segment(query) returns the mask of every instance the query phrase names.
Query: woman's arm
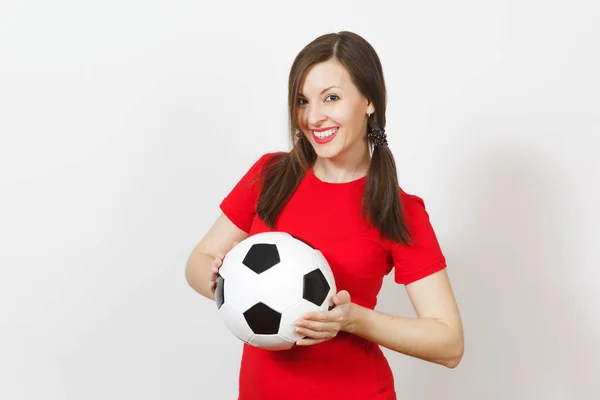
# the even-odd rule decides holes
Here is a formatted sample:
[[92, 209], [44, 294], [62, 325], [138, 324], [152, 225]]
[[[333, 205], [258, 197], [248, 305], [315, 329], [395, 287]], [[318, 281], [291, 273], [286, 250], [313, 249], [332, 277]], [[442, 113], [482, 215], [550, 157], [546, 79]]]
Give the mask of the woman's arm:
[[233, 246], [237, 243], [248, 237], [248, 233], [243, 231], [230, 221], [222, 212], [213, 225], [194, 249], [187, 260], [185, 268], [185, 276], [188, 283], [192, 288], [205, 297], [214, 301], [214, 294], [211, 289], [210, 284], [211, 269], [213, 261], [217, 258], [222, 259]]
[[446, 270], [444, 269], [405, 286], [418, 318], [399, 317], [366, 308], [350, 302], [350, 295], [344, 290], [334, 296], [336, 307], [329, 311], [315, 312], [309, 313], [297, 322], [300, 332], [309, 337], [299, 341], [298, 345], [313, 345], [332, 338], [341, 330], [351, 333], [398, 352], [453, 368], [458, 365], [463, 355], [464, 343], [462, 323]]
[[464, 345], [463, 327], [456, 302], [451, 287], [446, 270], [445, 269], [405, 286], [409, 296], [418, 318], [399, 317], [373, 310], [351, 303], [348, 321], [344, 330], [359, 336], [395, 351], [452, 368], [458, 365], [463, 355]]
[[418, 318], [398, 317], [359, 306], [351, 303], [348, 322], [344, 330], [374, 342], [395, 351], [452, 368], [456, 367], [462, 358], [464, 346], [463, 327], [446, 269], [444, 269], [405, 286]]

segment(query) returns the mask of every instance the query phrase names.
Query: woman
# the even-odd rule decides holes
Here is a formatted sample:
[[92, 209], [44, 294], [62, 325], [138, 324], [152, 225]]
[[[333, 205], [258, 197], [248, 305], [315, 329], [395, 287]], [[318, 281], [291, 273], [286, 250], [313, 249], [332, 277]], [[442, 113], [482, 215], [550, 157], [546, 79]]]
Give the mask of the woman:
[[[193, 289], [213, 300], [218, 269], [227, 251], [250, 235], [271, 230], [287, 232], [322, 252], [333, 270], [339, 292], [334, 297], [335, 307], [329, 311], [310, 313], [297, 321], [297, 329], [304, 337], [289, 351], [267, 351], [244, 344], [239, 381], [239, 400], [274, 400], [338, 398], [368, 400], [396, 398], [392, 372], [379, 346], [454, 369], [464, 354], [462, 324], [445, 267], [445, 261], [422, 199], [399, 188], [394, 158], [387, 144], [385, 131], [386, 91], [380, 60], [371, 45], [358, 35], [350, 32], [322, 35], [306, 46], [295, 59], [289, 77], [289, 111], [292, 151], [264, 154], [245, 174], [220, 205], [221, 215], [192, 253], [186, 267], [186, 278]], [[417, 318], [398, 317], [373, 310], [383, 279], [393, 268], [395, 282], [405, 285]]]

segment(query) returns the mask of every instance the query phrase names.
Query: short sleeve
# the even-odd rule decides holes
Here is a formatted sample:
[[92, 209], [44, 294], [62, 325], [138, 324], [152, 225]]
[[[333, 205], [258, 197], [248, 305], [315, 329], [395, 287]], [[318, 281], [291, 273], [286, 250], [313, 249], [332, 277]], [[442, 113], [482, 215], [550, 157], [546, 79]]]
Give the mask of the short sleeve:
[[431, 223], [423, 200], [417, 196], [407, 194], [402, 192], [401, 195], [405, 220], [412, 240], [410, 244], [406, 245], [401, 245], [391, 241], [389, 242], [391, 255], [394, 265], [394, 279], [396, 283], [403, 284], [408, 284], [418, 280], [445, 268], [446, 266], [446, 261]]
[[233, 188], [220, 204], [220, 210], [240, 229], [249, 234], [256, 211], [256, 208], [260, 191], [260, 174], [269, 157], [275, 153], [267, 153], [262, 156], [254, 163]]

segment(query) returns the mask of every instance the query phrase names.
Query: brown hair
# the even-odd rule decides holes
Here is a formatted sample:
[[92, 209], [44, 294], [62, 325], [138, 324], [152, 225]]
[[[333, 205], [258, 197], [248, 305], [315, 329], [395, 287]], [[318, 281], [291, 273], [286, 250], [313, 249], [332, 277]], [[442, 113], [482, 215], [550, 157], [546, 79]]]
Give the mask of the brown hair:
[[[326, 34], [315, 39], [300, 51], [293, 62], [289, 76], [288, 87], [288, 99], [290, 135], [292, 148], [290, 152], [277, 154], [271, 158], [262, 172], [262, 187], [257, 206], [258, 215], [272, 230], [281, 211], [303, 178], [307, 170], [316, 161], [316, 153], [308, 140], [296, 137], [297, 125], [296, 118], [298, 89], [305, 73], [312, 65], [334, 59], [346, 68], [353, 82], [361, 93], [374, 104], [375, 111], [368, 119], [369, 129], [385, 128], [386, 90], [381, 63], [375, 50], [364, 38], [352, 32], [342, 32]], [[380, 236], [405, 245], [411, 240], [403, 215], [395, 161], [390, 149], [386, 146], [374, 146], [362, 200], [362, 216], [380, 231]]]

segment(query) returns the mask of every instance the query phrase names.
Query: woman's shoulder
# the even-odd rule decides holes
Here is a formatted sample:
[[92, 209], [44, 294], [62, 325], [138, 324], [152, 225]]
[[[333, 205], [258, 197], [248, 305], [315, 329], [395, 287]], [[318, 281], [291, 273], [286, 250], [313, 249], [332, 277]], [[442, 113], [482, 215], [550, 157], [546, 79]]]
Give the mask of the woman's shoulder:
[[426, 202], [422, 196], [414, 193], [407, 192], [400, 188], [400, 194], [402, 211], [409, 221], [410, 223], [413, 220], [420, 221], [424, 221], [429, 219], [429, 212], [427, 207]]
[[263, 166], [268, 163], [268, 162], [276, 159], [281, 157], [286, 154], [287, 154], [287, 152], [281, 151], [273, 151], [275, 152], [271, 152], [263, 153], [258, 159], [255, 163]]
[[399, 191], [401, 200], [403, 204], [403, 205], [414, 204], [424, 206], [424, 202], [423, 198], [416, 194], [407, 192], [401, 187], [399, 187]]
[[274, 160], [282, 155], [287, 153], [280, 151], [275, 152], [270, 152], [264, 153], [253, 160], [251, 165], [248, 171], [249, 174], [253, 176], [258, 176], [265, 167], [269, 162]]

